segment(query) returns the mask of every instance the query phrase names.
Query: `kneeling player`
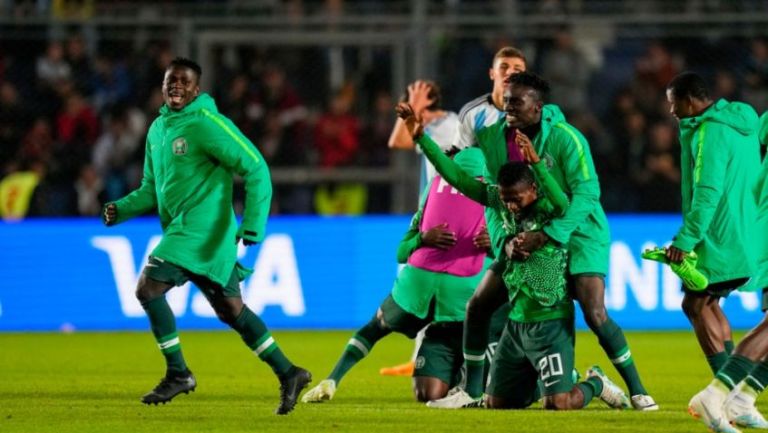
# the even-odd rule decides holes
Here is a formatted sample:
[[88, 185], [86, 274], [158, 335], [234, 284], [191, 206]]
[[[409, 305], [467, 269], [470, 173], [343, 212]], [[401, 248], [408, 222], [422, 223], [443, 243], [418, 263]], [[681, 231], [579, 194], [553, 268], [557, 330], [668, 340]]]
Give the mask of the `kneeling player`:
[[[412, 338], [426, 325], [430, 324], [418, 354], [414, 376], [414, 393], [417, 400], [424, 401], [444, 397], [450, 388], [458, 383], [462, 362], [462, 325], [466, 304], [480, 280], [489, 262], [487, 252], [490, 242], [486, 232], [482, 206], [464, 197], [437, 175], [427, 188], [419, 210], [414, 217], [409, 230], [398, 249], [398, 261], [407, 263], [398, 275], [391, 293], [383, 302], [374, 317], [350, 339], [340, 359], [328, 377], [302, 397], [303, 402], [318, 402], [332, 399], [339, 383], [345, 374], [370, 351], [379, 340], [394, 331]], [[455, 155], [455, 162], [473, 176], [481, 176], [484, 164], [480, 150], [472, 147]]]
[[485, 401], [475, 401], [471, 406], [485, 405], [490, 408], [525, 408], [540, 396], [537, 382], [540, 378], [545, 408], [562, 410], [583, 408], [597, 395], [613, 408], [629, 408], [629, 400], [622, 390], [610, 381], [598, 367], [589, 368], [586, 381], [575, 385], [571, 374], [574, 364], [574, 307], [566, 289], [567, 252], [564, 246], [550, 241], [542, 248], [524, 256], [515, 251], [516, 235], [523, 231], [538, 230], [554, 217], [561, 215], [568, 209], [568, 199], [549, 173], [544, 162], [540, 161], [530, 142], [521, 133], [518, 141], [526, 161], [532, 164], [535, 175], [525, 163], [514, 162], [503, 165], [498, 173], [498, 185], [486, 185], [465, 173], [457, 164], [442, 155], [433, 141], [427, 136], [420, 133], [420, 126], [407, 105], [401, 104], [397, 109], [426, 155], [443, 177], [468, 197], [486, 206], [497, 210], [502, 218], [507, 236], [503, 253], [497, 254], [499, 259], [493, 266], [496, 274], [501, 275], [508, 289], [511, 308], [509, 319], [494, 356]]

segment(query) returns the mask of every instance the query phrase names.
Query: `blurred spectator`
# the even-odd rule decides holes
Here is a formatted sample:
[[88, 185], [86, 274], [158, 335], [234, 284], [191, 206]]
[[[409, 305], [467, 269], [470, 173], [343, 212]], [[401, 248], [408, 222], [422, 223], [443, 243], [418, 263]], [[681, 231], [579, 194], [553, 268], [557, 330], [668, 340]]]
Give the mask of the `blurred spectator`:
[[[29, 126], [29, 113], [26, 107], [20, 101], [18, 93], [14, 85], [7, 81], [5, 82], [0, 82], [0, 160], [4, 165], [11, 160], [12, 157], [16, 155], [20, 147], [22, 137]], [[4, 168], [0, 167], [0, 174], [4, 172]]]
[[751, 42], [751, 52], [750, 57], [747, 63], [747, 70], [744, 81], [744, 101], [750, 104], [760, 113], [768, 109], [768, 41], [764, 38], [757, 38]]
[[360, 121], [351, 111], [354, 95], [352, 89], [348, 86], [333, 97], [328, 110], [319, 117], [316, 124], [314, 138], [314, 144], [319, 154], [319, 162], [321, 167], [336, 167], [351, 164], [357, 156], [360, 145]]
[[229, 83], [227, 90], [222, 96], [217, 99], [219, 111], [233, 121], [243, 133], [255, 143], [259, 142], [254, 135], [255, 129], [255, 123], [253, 118], [248, 116], [248, 109], [251, 97], [250, 80], [246, 74], [242, 73], [236, 75]]
[[36, 69], [36, 74], [39, 84], [43, 90], [53, 90], [57, 88], [60, 83], [70, 79], [72, 71], [70, 66], [64, 58], [64, 50], [60, 41], [51, 41], [48, 45], [45, 54], [37, 58]]
[[92, 94], [92, 90], [94, 75], [94, 70], [87, 52], [84, 37], [78, 33], [70, 36], [66, 43], [66, 60], [70, 67], [71, 71], [71, 78], [76, 89], [84, 95], [89, 96]]
[[[360, 147], [360, 120], [350, 112], [354, 101], [354, 90], [348, 85], [332, 97], [328, 111], [321, 115], [317, 122], [315, 129], [314, 142], [319, 154], [319, 163], [321, 167], [331, 168], [349, 165], [355, 161]], [[367, 200], [367, 189], [363, 183], [332, 183], [318, 186], [315, 196], [316, 211], [322, 215], [356, 215], [364, 212]]]
[[304, 135], [304, 122], [307, 118], [308, 112], [301, 99], [290, 84], [286, 80], [285, 72], [278, 66], [273, 64], [267, 66], [262, 74], [261, 87], [256, 95], [249, 103], [246, 114], [249, 120], [257, 121], [257, 133], [264, 137], [256, 142], [268, 162], [276, 166], [283, 165], [299, 165], [305, 162]]
[[123, 60], [114, 60], [105, 55], [100, 55], [96, 58], [95, 67], [95, 73], [93, 79], [93, 103], [94, 107], [97, 111], [101, 111], [115, 105], [127, 102], [132, 93], [132, 82]]
[[652, 125], [650, 129], [648, 146], [644, 153], [642, 160], [642, 167], [634, 172], [632, 177], [636, 187], [643, 211], [658, 212], [673, 212], [680, 210], [680, 171], [677, 159], [680, 150], [677, 144], [676, 129], [669, 122], [661, 121]]
[[678, 63], [666, 47], [658, 41], [654, 41], [649, 44], [644, 55], [639, 58], [636, 62], [636, 75], [632, 83], [632, 88], [639, 107], [645, 113], [649, 113], [654, 111], [658, 105], [658, 100], [664, 98], [666, 86], [680, 71]]
[[554, 39], [554, 46], [544, 54], [541, 67], [543, 76], [547, 78], [551, 87], [550, 96], [552, 101], [560, 106], [567, 116], [572, 114], [579, 110], [587, 109], [587, 88], [590, 77], [590, 68], [584, 55], [576, 48], [572, 32], [566, 28], [562, 28], [556, 31]]
[[121, 105], [112, 109], [103, 132], [96, 141], [93, 151], [93, 169], [104, 182], [105, 192], [107, 200], [114, 200], [123, 196], [136, 184], [136, 180], [141, 177], [141, 167], [144, 159], [136, 156], [140, 151], [146, 125], [146, 118], [142, 112], [137, 109]]
[[391, 95], [388, 91], [380, 91], [375, 94], [373, 105], [373, 111], [365, 125], [362, 135], [365, 139], [362, 143], [361, 154], [359, 160], [363, 165], [372, 166], [387, 166], [389, 162], [390, 152], [387, 145], [389, 138], [395, 119], [393, 113], [394, 102]]
[[51, 159], [54, 146], [54, 142], [52, 129], [50, 123], [46, 117], [37, 117], [31, 127], [26, 133], [21, 142], [21, 147], [18, 156], [19, 160], [36, 160], [49, 163]]
[[78, 214], [82, 216], [96, 216], [100, 214], [102, 206], [106, 201], [104, 195], [104, 186], [101, 178], [91, 164], [86, 164], [81, 168], [79, 176], [75, 183], [75, 190], [77, 194], [77, 204]]
[[62, 175], [71, 179], [79, 170], [80, 165], [90, 160], [94, 143], [98, 137], [99, 125], [96, 113], [85, 98], [77, 92], [74, 92], [65, 99], [64, 110], [56, 117], [56, 138], [58, 147], [55, 152], [55, 156], [61, 164]]
[[727, 70], [718, 69], [715, 75], [713, 90], [713, 99], [716, 100], [722, 98], [731, 101], [740, 100], [741, 98], [737, 82], [733, 73]]

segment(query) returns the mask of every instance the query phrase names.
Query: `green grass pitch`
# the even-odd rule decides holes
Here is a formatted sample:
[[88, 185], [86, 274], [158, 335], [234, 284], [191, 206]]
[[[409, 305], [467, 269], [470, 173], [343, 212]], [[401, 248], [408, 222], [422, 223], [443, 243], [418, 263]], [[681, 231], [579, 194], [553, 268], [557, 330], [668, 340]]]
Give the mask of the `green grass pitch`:
[[[555, 413], [542, 410], [539, 406], [517, 411], [464, 410], [454, 411], [431, 410], [413, 400], [409, 378], [381, 377], [377, 369], [404, 361], [413, 350], [410, 341], [398, 335], [385, 338], [343, 381], [333, 401], [320, 404], [299, 404], [294, 412], [282, 418], [272, 414], [278, 402], [278, 384], [271, 371], [246, 349], [234, 332], [182, 332], [182, 345], [189, 364], [199, 381], [197, 390], [166, 405], [148, 407], [139, 403], [139, 397], [155, 385], [165, 368], [149, 331], [136, 333], [0, 334], [0, 432], [61, 433], [111, 432], [154, 433], [185, 432], [466, 432], [495, 431], [522, 432], [704, 432], [705, 428], [686, 414], [687, 400], [710, 381], [711, 374], [691, 332], [630, 332], [626, 333], [646, 385], [662, 408], [655, 413], [610, 410], [597, 399], [584, 411]], [[275, 337], [288, 356], [314, 373], [313, 385], [326, 376], [352, 332], [335, 331], [275, 332]], [[580, 332], [577, 338], [577, 367], [581, 373], [592, 363], [599, 363], [615, 382], [622, 383], [590, 333]], [[768, 413], [768, 405], [760, 403], [761, 410]]]

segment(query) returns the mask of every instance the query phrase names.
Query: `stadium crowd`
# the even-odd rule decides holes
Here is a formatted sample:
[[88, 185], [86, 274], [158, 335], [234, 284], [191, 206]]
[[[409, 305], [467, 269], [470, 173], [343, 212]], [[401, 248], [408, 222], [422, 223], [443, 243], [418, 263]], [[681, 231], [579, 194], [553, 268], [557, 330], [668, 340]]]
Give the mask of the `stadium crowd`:
[[[8, 42], [0, 52], [0, 176], [6, 181], [11, 174], [25, 173], [26, 190], [33, 189], [26, 216], [97, 215], [102, 204], [135, 188], [141, 177], [146, 129], [162, 105], [159, 77], [175, 54], [169, 41], [150, 41], [140, 50], [103, 41], [97, 45], [76, 28], [65, 37], [42, 44]], [[588, 137], [603, 186], [602, 202], [608, 212], [674, 212], [680, 209], [678, 135], [664, 100], [664, 87], [674, 75], [689, 68], [700, 72], [716, 84], [714, 97], [748, 102], [760, 113], [768, 109], [768, 42], [764, 39], [720, 39], [618, 40], [614, 45], [602, 47], [599, 63], [583, 52], [571, 30], [562, 26], [548, 39], [520, 41], [531, 67], [552, 83], [552, 101], [562, 107], [569, 121]], [[272, 167], [386, 167], [391, 163], [387, 140], [395, 119], [392, 107], [401, 95], [391, 94], [391, 56], [386, 50], [376, 51], [365, 65], [351, 48], [340, 51], [346, 78], [339, 86], [331, 86], [327, 65], [331, 56], [327, 47], [276, 49], [241, 47], [214, 52], [213, 89], [204, 89], [214, 96], [220, 108], [258, 147]], [[277, 185], [273, 213], [388, 213], [391, 197], [387, 186], [359, 184]], [[495, 50], [512, 40], [456, 39], [442, 45], [435, 79], [443, 88], [445, 108], [454, 110], [487, 90], [486, 70]], [[340, 206], [332, 198], [340, 190], [354, 203]]]

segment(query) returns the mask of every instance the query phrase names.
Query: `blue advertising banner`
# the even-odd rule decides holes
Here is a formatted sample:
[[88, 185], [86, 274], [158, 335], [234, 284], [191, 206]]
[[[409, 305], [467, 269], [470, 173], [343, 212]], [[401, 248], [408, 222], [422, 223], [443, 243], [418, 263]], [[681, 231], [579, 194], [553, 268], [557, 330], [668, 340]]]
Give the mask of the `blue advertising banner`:
[[[147, 217], [107, 229], [96, 219], [43, 219], [0, 224], [0, 331], [53, 330], [102, 330], [147, 329], [148, 325], [134, 292], [142, 267], [161, 235], [158, 221]], [[394, 216], [352, 218], [278, 217], [270, 219], [267, 236], [260, 246], [240, 249], [240, 261], [255, 271], [242, 285], [244, 300], [272, 329], [304, 329], [355, 328], [367, 321], [390, 290], [398, 270], [394, 252], [408, 225], [410, 218]], [[626, 329], [688, 329], [689, 325], [680, 308], [680, 282], [667, 266], [639, 259], [641, 250], [669, 241], [679, 225], [679, 218], [668, 216], [611, 216], [612, 237], [610, 273], [607, 277], [606, 304], [613, 319]], [[191, 283], [169, 291], [168, 299], [181, 327], [198, 329], [223, 328], [202, 294]], [[724, 308], [734, 328], [750, 328], [761, 319], [759, 296], [754, 293], [738, 293], [725, 300]]]

